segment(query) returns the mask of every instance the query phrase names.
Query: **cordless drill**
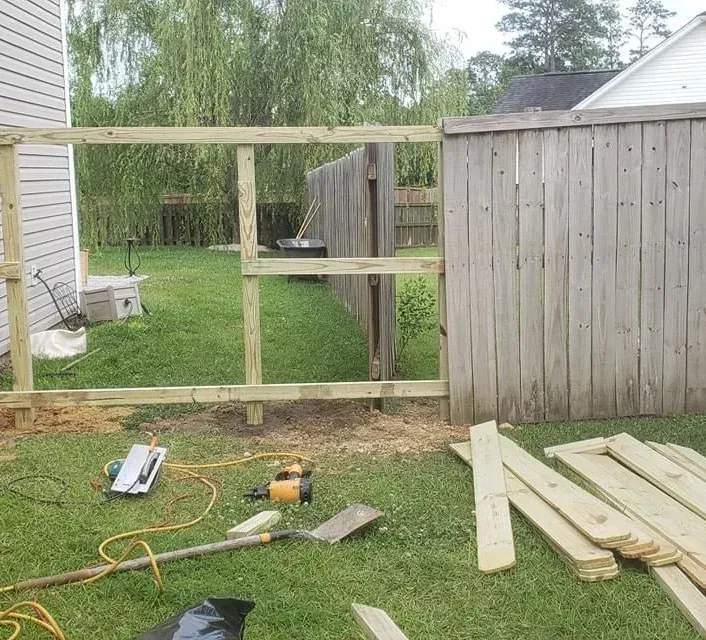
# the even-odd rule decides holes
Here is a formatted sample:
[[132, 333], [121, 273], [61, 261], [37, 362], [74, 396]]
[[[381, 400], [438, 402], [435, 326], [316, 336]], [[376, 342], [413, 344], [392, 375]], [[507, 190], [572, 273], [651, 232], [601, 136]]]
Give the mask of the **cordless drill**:
[[266, 484], [257, 486], [250, 491], [244, 494], [244, 498], [255, 499], [267, 499], [274, 502], [297, 503], [310, 503], [312, 499], [312, 490], [310, 478], [310, 471], [305, 472], [300, 464], [294, 464], [286, 467], [276, 475], [274, 480]]

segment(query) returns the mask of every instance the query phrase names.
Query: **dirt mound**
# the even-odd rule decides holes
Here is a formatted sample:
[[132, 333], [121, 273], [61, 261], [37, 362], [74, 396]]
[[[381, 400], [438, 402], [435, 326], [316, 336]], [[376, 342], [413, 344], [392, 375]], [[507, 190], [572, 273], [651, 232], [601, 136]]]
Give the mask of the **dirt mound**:
[[107, 433], [122, 430], [122, 420], [133, 412], [132, 409], [123, 407], [105, 408], [86, 406], [79, 407], [58, 407], [37, 410], [34, 424], [31, 429], [22, 431], [14, 429], [14, 423], [13, 412], [9, 410], [0, 410], [0, 438], [43, 433]]

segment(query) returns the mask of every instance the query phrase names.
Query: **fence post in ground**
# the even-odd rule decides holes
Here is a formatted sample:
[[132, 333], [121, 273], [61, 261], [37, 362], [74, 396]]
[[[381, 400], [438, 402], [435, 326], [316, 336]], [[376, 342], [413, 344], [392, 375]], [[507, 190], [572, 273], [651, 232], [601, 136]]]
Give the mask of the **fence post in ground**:
[[[438, 303], [439, 327], [439, 379], [449, 380], [448, 348], [447, 327], [446, 290], [445, 274], [440, 272], [437, 279], [438, 289], [437, 297]], [[437, 185], [436, 196], [437, 204], [438, 256], [443, 259], [445, 255], [444, 220], [443, 181], [444, 172], [443, 163], [443, 142], [437, 144]], [[439, 398], [439, 412], [441, 420], [448, 420], [450, 416], [449, 398]]]
[[[241, 251], [241, 262], [257, 260], [257, 235], [254, 145], [237, 145], [238, 185], [238, 203]], [[259, 294], [259, 285], [258, 276], [244, 275], [242, 280], [245, 358], [245, 380], [248, 385], [262, 384]], [[255, 425], [263, 423], [263, 402], [247, 402], [247, 424]]]
[[[29, 334], [27, 294], [25, 275], [18, 155], [16, 145], [0, 145], [0, 200], [2, 204], [2, 223], [4, 254], [4, 263], [16, 263], [19, 267], [18, 277], [6, 279], [10, 348], [13, 376], [13, 389], [17, 391], [33, 391], [33, 367]], [[33, 421], [33, 409], [15, 409], [15, 427], [19, 429], [29, 428]]]
[[[366, 206], [365, 214], [367, 231], [367, 256], [372, 257], [378, 256], [378, 194], [377, 183], [376, 144], [367, 144], [365, 156]], [[380, 380], [380, 374], [380, 275], [371, 273], [368, 277], [369, 302], [368, 309], [369, 380]], [[370, 399], [370, 408], [382, 410], [382, 399]]]

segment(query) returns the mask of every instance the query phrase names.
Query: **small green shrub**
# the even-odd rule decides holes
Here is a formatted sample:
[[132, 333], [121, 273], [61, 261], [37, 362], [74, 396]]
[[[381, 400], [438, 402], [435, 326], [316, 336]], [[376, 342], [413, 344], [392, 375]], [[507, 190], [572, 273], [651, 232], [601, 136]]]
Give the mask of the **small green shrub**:
[[436, 298], [433, 284], [422, 276], [418, 276], [404, 281], [399, 291], [397, 298], [397, 356], [399, 360], [411, 340], [435, 328], [437, 323], [436, 316]]

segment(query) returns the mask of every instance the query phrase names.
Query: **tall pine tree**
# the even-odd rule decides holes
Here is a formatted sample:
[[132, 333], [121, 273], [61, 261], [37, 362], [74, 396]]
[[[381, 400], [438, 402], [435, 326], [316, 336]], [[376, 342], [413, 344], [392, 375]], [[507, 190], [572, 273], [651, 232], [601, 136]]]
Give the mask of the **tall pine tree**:
[[667, 27], [667, 20], [677, 14], [673, 11], [667, 10], [660, 0], [637, 0], [628, 10], [628, 18], [629, 26], [628, 33], [634, 46], [630, 51], [631, 61], [638, 59], [660, 40], [669, 36], [671, 32]]

